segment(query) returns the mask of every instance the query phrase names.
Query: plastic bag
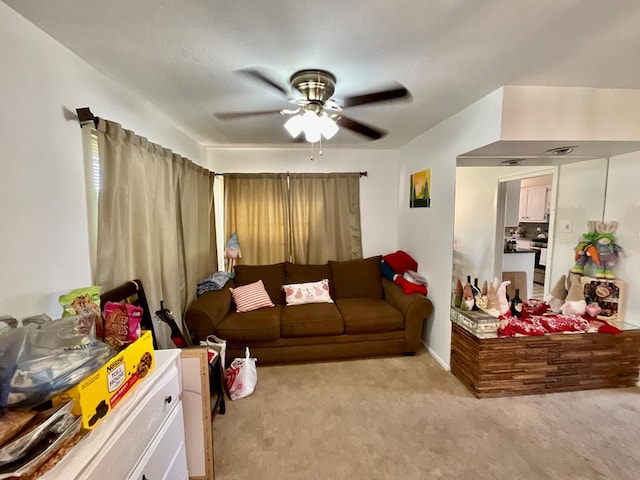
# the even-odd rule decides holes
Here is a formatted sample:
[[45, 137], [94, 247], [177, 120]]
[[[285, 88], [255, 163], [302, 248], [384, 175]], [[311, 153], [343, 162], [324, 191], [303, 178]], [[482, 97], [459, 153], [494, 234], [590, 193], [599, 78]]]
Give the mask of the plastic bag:
[[256, 359], [250, 357], [249, 347], [245, 351], [245, 358], [235, 358], [230, 366], [225, 371], [225, 385], [231, 400], [236, 400], [251, 395], [255, 389], [257, 382], [257, 378]]
[[75, 385], [87, 376], [99, 369], [115, 352], [110, 346], [94, 338], [95, 326], [92, 316], [76, 316], [51, 321], [38, 328], [34, 323], [17, 329], [0, 337], [0, 407], [13, 406], [34, 405], [51, 398], [57, 394]]
[[201, 341], [200, 344], [208, 346], [208, 360], [210, 364], [218, 353], [219, 354], [221, 363], [223, 369], [225, 368], [226, 352], [226, 341], [214, 335], [210, 335], [206, 337], [206, 341]]

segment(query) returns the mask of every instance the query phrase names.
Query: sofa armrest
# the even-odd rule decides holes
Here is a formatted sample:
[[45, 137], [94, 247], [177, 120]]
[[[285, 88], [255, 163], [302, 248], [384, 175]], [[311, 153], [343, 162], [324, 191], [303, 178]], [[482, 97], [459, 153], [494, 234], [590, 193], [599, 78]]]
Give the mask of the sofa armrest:
[[215, 333], [215, 330], [223, 318], [230, 312], [232, 304], [232, 297], [228, 287], [234, 287], [233, 282], [229, 282], [220, 290], [206, 292], [190, 304], [184, 316], [184, 320], [187, 327], [192, 336], [199, 341], [205, 340], [208, 335]]
[[422, 295], [415, 293], [409, 295], [405, 294], [400, 286], [395, 284], [386, 278], [383, 278], [383, 285], [385, 296], [385, 300], [401, 312], [405, 320], [405, 334], [407, 353], [411, 352], [414, 353], [420, 349], [422, 336], [423, 322], [432, 314], [433, 306], [429, 299]]

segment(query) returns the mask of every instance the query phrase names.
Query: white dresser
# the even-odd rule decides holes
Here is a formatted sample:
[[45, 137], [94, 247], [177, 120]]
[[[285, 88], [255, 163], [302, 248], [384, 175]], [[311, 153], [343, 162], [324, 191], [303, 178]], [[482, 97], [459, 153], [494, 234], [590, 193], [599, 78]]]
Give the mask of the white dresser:
[[153, 372], [136, 388], [92, 431], [73, 448], [65, 459], [40, 478], [48, 480], [86, 480], [118, 480], [122, 479], [143, 480], [188, 480], [183, 416], [180, 350], [160, 350], [155, 352], [156, 366]]

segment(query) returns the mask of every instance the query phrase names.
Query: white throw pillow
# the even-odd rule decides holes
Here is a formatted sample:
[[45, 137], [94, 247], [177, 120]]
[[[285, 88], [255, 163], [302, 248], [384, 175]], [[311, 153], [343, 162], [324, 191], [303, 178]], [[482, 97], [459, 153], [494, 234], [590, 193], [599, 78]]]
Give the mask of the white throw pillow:
[[283, 289], [285, 292], [287, 306], [315, 303], [334, 303], [330, 296], [329, 285], [328, 279], [324, 279], [320, 281], [303, 283], [283, 285]]

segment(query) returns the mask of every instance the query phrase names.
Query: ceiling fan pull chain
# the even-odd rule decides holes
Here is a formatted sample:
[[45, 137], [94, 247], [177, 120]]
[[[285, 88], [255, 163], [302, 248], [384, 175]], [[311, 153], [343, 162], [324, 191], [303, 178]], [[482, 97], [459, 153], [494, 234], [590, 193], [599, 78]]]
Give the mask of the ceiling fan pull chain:
[[310, 160], [313, 161], [314, 161], [314, 143], [311, 142], [310, 144], [311, 146], [311, 155]]
[[321, 135], [319, 142], [319, 153], [318, 151], [319, 156], [321, 156], [323, 155], [322, 144], [322, 137]]

